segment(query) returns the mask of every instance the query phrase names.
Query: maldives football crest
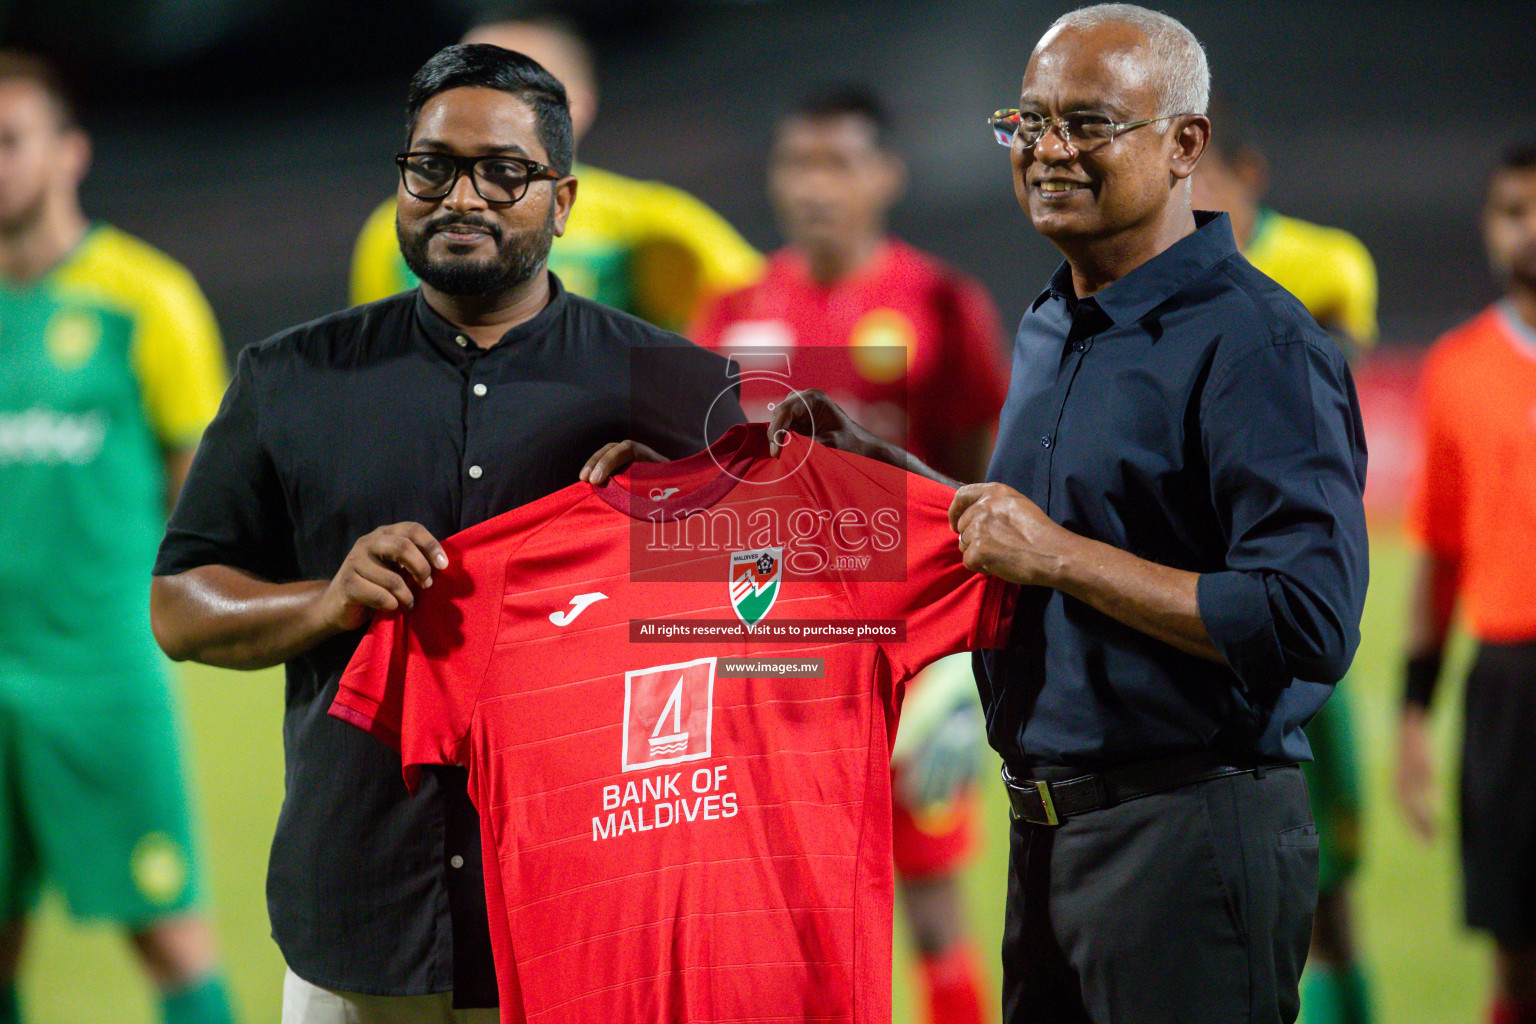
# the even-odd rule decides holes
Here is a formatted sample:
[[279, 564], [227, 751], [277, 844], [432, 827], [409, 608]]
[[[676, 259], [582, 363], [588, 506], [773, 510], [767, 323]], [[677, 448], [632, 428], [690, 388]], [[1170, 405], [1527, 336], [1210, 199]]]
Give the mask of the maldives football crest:
[[752, 629], [766, 616], [776, 600], [780, 588], [782, 572], [782, 548], [767, 548], [753, 551], [732, 552], [729, 582], [729, 593], [733, 609], [748, 630]]

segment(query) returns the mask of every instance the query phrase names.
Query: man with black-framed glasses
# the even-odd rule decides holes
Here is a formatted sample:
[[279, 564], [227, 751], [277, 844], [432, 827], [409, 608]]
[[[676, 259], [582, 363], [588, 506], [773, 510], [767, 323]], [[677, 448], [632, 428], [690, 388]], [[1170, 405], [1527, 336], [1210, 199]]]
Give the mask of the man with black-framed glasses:
[[[1298, 762], [1311, 756], [1302, 728], [1346, 671], [1358, 644], [1368, 568], [1363, 501], [1365, 450], [1358, 402], [1342, 352], [1301, 305], [1240, 256], [1226, 215], [1192, 210], [1188, 182], [1210, 138], [1208, 66], [1200, 42], [1178, 20], [1130, 4], [1100, 4], [1061, 16], [1032, 50], [1017, 107], [988, 119], [1009, 149], [1016, 195], [1033, 225], [1066, 259], [1022, 319], [987, 483], [959, 488], [950, 515], [967, 565], [1023, 586], [1009, 647], [976, 657], [990, 740], [1001, 755], [1014, 816], [1005, 929], [1003, 1010], [1006, 1023], [1107, 1024], [1162, 1021], [1292, 1023], [1317, 895], [1318, 843]], [[818, 441], [922, 471], [915, 459], [863, 431], [822, 394], [780, 404], [768, 429], [814, 430]]]
[[[273, 933], [287, 964], [283, 1024], [495, 1021], [496, 991], [487, 927], [478, 822], [460, 770], [435, 773], [408, 796], [397, 751], [324, 712], [372, 613], [407, 608], [448, 562], [438, 540], [572, 483], [593, 448], [638, 431], [678, 457], [698, 450], [741, 418], [723, 359], [624, 314], [571, 295], [545, 267], [551, 240], [563, 230], [577, 194], [570, 115], [563, 87], [538, 63], [498, 46], [451, 45], [428, 61], [410, 84], [406, 151], [399, 156], [397, 233], [420, 288], [292, 329], [242, 352], [235, 378], [191, 470], [156, 563], [151, 615], [158, 640], [172, 657], [243, 669], [287, 663], [286, 792], [270, 862], [268, 894]], [[659, 355], [646, 381], [632, 375], [632, 355]]]

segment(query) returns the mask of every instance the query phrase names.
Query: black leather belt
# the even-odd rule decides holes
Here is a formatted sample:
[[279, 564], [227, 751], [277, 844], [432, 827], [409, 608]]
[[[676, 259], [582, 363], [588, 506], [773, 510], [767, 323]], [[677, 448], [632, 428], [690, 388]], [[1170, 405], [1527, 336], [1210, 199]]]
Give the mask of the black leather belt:
[[1056, 780], [1014, 778], [1005, 764], [1002, 769], [1002, 777], [1009, 795], [1012, 818], [1038, 825], [1057, 826], [1070, 817], [1114, 806], [1123, 802], [1207, 780], [1247, 773], [1262, 775], [1266, 770], [1295, 766], [1282, 764], [1264, 765], [1236, 765], [1217, 755], [1201, 753], [1143, 762], [1104, 771]]

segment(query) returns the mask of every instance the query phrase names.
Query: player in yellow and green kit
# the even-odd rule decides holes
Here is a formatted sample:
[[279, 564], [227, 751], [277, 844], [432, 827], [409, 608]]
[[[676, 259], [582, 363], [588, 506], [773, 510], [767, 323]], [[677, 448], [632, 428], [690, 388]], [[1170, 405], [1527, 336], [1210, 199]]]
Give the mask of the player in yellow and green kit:
[[[572, 171], [578, 178], [579, 201], [563, 235], [554, 241], [548, 266], [571, 292], [616, 307], [670, 330], [682, 330], [702, 299], [746, 286], [762, 276], [762, 257], [720, 216], [686, 192], [657, 182], [639, 181], [579, 163]], [[557, 19], [533, 18], [485, 23], [468, 34], [463, 42], [493, 44], [528, 55], [546, 67], [566, 87], [577, 142], [591, 126], [597, 110], [597, 86], [589, 50], [572, 28]], [[355, 304], [374, 301], [414, 287], [418, 283], [403, 261], [395, 230], [395, 203], [392, 198], [378, 206], [363, 227], [354, 252], [351, 277], [351, 301]]]
[[225, 368], [211, 311], [188, 272], [157, 251], [110, 226], [89, 224], [78, 205], [78, 186], [88, 166], [89, 146], [51, 69], [33, 58], [0, 52], [0, 534], [0, 798], [0, 1023], [19, 1021], [16, 976], [27, 920], [45, 880], [59, 888], [74, 915], [120, 923], [159, 994], [165, 1024], [227, 1024], [231, 1015], [208, 924], [200, 912], [197, 861], [179, 755], [178, 721], [164, 661], [150, 635], [147, 587], [167, 504], [222, 393]]
[[[1228, 211], [1235, 237], [1246, 259], [1298, 298], [1319, 322], [1335, 336], [1353, 360], [1376, 341], [1377, 278], [1374, 263], [1364, 245], [1348, 232], [1284, 216], [1262, 205], [1267, 182], [1266, 163], [1241, 114], [1225, 105], [1212, 111], [1212, 136], [1193, 179], [1192, 202], [1196, 208]], [[1372, 1018], [1368, 988], [1353, 941], [1347, 884], [1359, 866], [1361, 803], [1347, 679], [1305, 730], [1316, 760], [1303, 764], [1320, 838], [1319, 900], [1314, 922], [1311, 953], [1302, 987], [1302, 1012], [1306, 1024], [1369, 1024]]]

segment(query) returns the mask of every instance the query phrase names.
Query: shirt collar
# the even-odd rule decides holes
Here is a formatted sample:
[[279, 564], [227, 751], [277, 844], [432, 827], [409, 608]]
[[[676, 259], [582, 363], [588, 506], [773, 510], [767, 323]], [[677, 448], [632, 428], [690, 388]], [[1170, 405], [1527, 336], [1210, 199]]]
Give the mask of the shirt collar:
[[[1190, 285], [1216, 264], [1238, 252], [1228, 216], [1225, 212], [1195, 211], [1196, 230], [1093, 296], [1092, 300], [1116, 326], [1124, 326], [1138, 321], [1149, 312]], [[1064, 261], [1052, 276], [1048, 286], [1030, 306], [1032, 312], [1052, 297], [1064, 299], [1069, 305], [1077, 302], [1069, 264]]]
[[[462, 344], [457, 340], [461, 337], [467, 339], [468, 335], [431, 307], [418, 286], [415, 299], [415, 315], [416, 323], [434, 351], [456, 365], [474, 358], [480, 351], [471, 339]], [[550, 298], [545, 307], [531, 319], [508, 330], [487, 353], [507, 351], [516, 348], [518, 342], [540, 335], [561, 316], [568, 301], [567, 291], [554, 273], [549, 272]]]

